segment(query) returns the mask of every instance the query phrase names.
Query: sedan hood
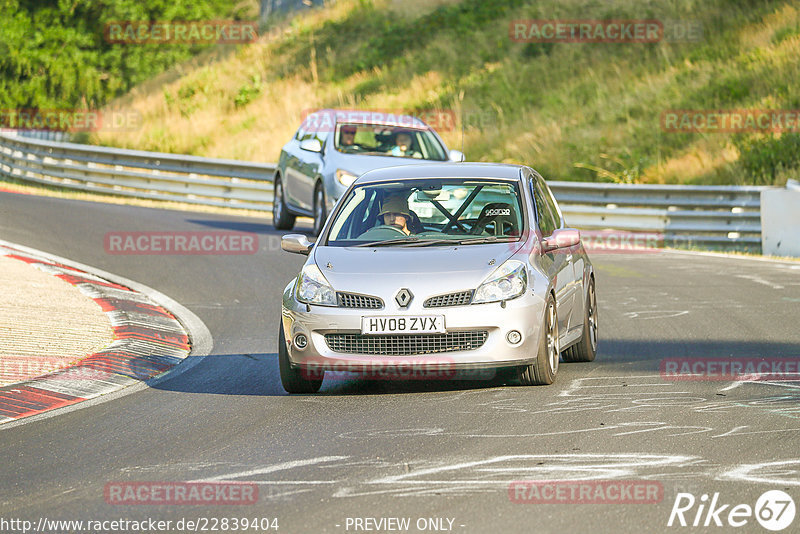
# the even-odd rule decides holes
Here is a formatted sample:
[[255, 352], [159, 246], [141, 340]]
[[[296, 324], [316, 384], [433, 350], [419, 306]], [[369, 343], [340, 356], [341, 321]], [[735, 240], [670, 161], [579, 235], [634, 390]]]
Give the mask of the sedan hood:
[[447, 161], [438, 161], [400, 157], [382, 156], [373, 156], [353, 154], [339, 154], [337, 157], [337, 166], [359, 176], [369, 171], [376, 169], [396, 166], [415, 165], [413, 164], [447, 163]]
[[384, 247], [371, 248], [351, 247], [316, 247], [313, 259], [324, 275], [336, 290], [370, 293], [372, 284], [379, 285], [388, 280], [424, 281], [424, 285], [439, 288], [443, 291], [474, 288], [518, 250], [523, 243], [514, 242], [480, 245], [470, 245], [447, 247]]

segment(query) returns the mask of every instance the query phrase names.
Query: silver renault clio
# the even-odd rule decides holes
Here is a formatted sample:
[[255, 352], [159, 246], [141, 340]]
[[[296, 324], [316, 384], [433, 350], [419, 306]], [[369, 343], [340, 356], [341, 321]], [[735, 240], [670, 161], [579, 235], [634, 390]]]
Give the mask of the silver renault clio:
[[568, 228], [549, 187], [538, 173], [527, 166], [477, 163], [447, 163], [389, 167], [364, 173], [345, 192], [313, 245], [301, 233], [282, 236], [282, 250], [309, 255], [300, 273], [284, 289], [278, 346], [279, 366], [283, 387], [290, 393], [318, 392], [326, 373], [349, 373], [375, 378], [468, 378], [507, 368], [516, 373], [523, 384], [551, 384], [556, 377], [560, 356], [565, 361], [593, 361], [597, 348], [597, 314], [594, 271], [576, 229]]

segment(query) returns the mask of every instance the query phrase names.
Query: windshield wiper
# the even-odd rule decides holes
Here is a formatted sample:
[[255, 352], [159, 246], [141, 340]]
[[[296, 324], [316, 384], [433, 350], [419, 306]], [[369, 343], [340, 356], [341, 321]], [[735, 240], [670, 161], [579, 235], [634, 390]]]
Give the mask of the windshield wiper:
[[453, 245], [458, 245], [459, 241], [451, 239], [435, 238], [421, 238], [418, 236], [407, 236], [409, 237], [388, 240], [371, 242], [354, 245], [356, 247], [367, 247], [390, 246], [395, 245], [408, 247], [419, 246], [428, 246], [440, 244]]
[[417, 247], [439, 245], [449, 245], [451, 246], [516, 241], [520, 238], [517, 236], [487, 236], [464, 239], [432, 238], [421, 238], [418, 236], [408, 236], [408, 237], [364, 243], [353, 245], [355, 247], [368, 247], [391, 246], [396, 245], [406, 247]]
[[377, 241], [357, 244], [353, 247], [368, 247], [387, 246], [396, 244], [412, 243], [417, 242], [421, 239], [417, 236], [408, 236], [408, 237]]
[[408, 247], [417, 247], [437, 245], [444, 245], [455, 246], [459, 244], [458, 240], [442, 238], [429, 238], [425, 239], [421, 239], [417, 241], [409, 242], [400, 246]]
[[515, 241], [519, 239], [519, 236], [486, 236], [480, 237], [460, 240], [457, 244], [463, 245], [478, 244], [487, 243], [502, 242]]

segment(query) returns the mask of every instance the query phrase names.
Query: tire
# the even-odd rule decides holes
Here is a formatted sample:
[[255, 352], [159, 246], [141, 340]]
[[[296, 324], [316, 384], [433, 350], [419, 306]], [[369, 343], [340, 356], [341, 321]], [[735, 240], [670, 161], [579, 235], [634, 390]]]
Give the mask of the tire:
[[585, 309], [583, 334], [579, 342], [565, 350], [562, 355], [565, 362], [590, 362], [594, 360], [596, 356], [597, 346], [597, 309], [594, 279], [590, 278]]
[[289, 358], [285, 338], [282, 320], [279, 324], [278, 349], [278, 353], [280, 377], [283, 388], [289, 393], [314, 393], [318, 392], [323, 382], [323, 378], [310, 380], [303, 377], [301, 369], [295, 369], [290, 366]]
[[282, 180], [276, 176], [274, 184], [274, 189], [273, 208], [272, 212], [273, 216], [273, 225], [276, 230], [291, 230], [294, 226], [296, 217], [288, 211], [283, 192]]
[[519, 376], [523, 385], [548, 385], [553, 383], [557, 374], [560, 352], [558, 348], [558, 327], [557, 312], [554, 299], [551, 293], [546, 301], [544, 321], [542, 328], [536, 362], [524, 368]]
[[314, 222], [312, 232], [314, 236], [319, 236], [326, 221], [327, 215], [325, 200], [325, 195], [321, 184], [318, 184], [315, 189], [314, 196]]

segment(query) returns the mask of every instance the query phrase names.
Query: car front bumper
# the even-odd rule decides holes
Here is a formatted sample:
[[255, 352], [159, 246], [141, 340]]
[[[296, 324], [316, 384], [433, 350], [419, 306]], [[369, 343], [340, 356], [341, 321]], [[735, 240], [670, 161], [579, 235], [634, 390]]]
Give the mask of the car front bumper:
[[[481, 373], [477, 371], [532, 364], [536, 360], [544, 313], [544, 300], [529, 289], [524, 295], [506, 302], [504, 307], [499, 303], [477, 304], [440, 308], [413, 308], [408, 311], [361, 309], [307, 305], [297, 301], [294, 296], [294, 285], [290, 283], [283, 295], [282, 320], [290, 365], [310, 372], [339, 371], [378, 375], [382, 370], [391, 369], [399, 379], [409, 373], [416, 377], [467, 378], [492, 378], [495, 372]], [[482, 345], [473, 349], [410, 355], [349, 353], [331, 350], [325, 334], [361, 334], [361, 321], [364, 316], [399, 316], [444, 315], [446, 332], [488, 332]], [[507, 336], [510, 331], [518, 331], [523, 338], [516, 344], [509, 343]], [[305, 347], [299, 347], [296, 341], [300, 333], [307, 339]], [[410, 334], [421, 337], [426, 334]]]

